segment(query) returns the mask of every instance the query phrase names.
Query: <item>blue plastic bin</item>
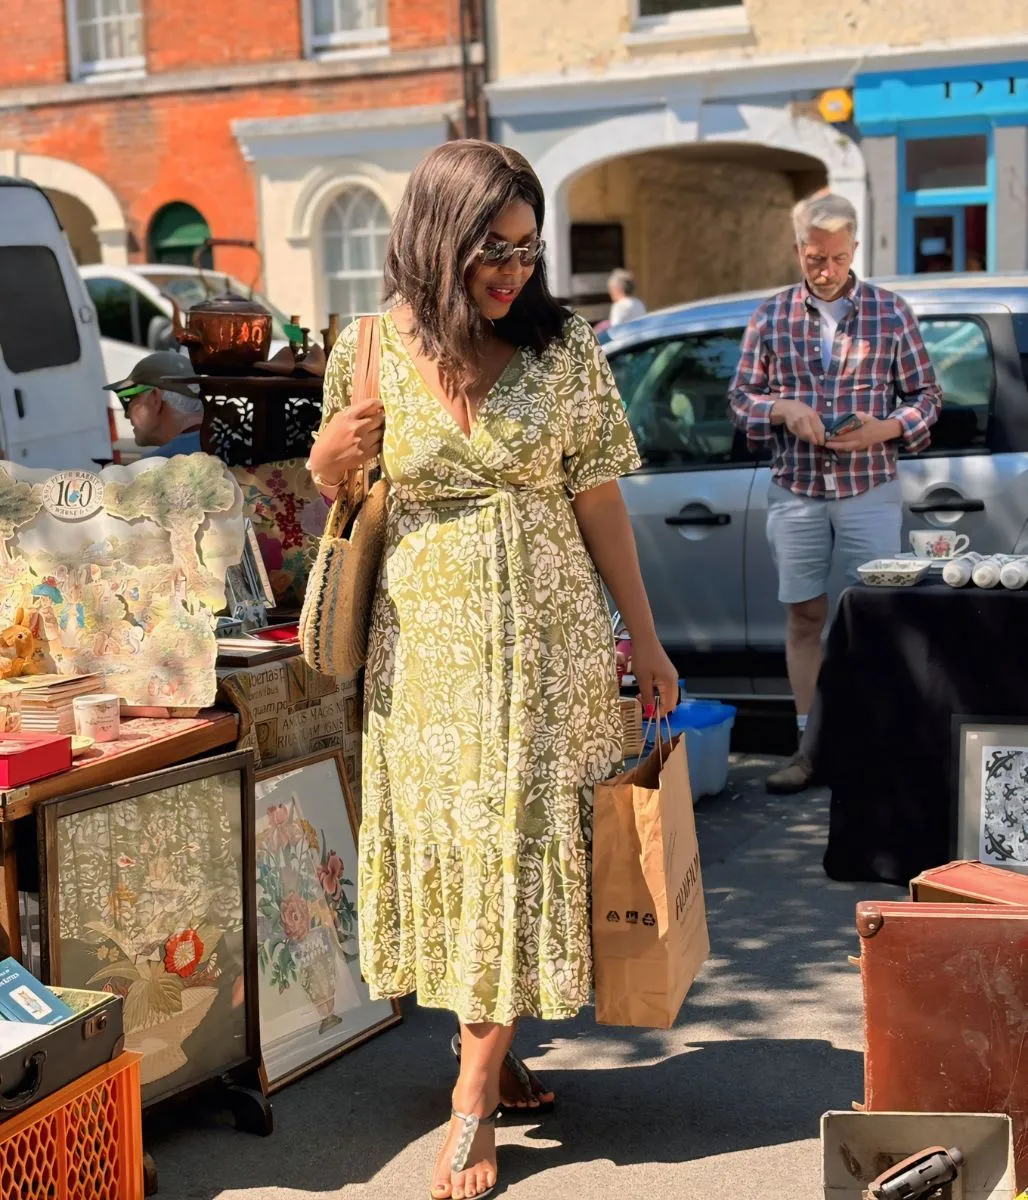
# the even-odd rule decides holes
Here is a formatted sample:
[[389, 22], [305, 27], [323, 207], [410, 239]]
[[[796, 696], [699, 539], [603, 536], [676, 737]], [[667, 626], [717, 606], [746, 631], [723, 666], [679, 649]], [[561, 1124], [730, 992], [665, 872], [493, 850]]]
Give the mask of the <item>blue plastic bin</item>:
[[[727, 782], [731, 733], [737, 711], [735, 707], [716, 701], [696, 699], [684, 699], [667, 718], [672, 734], [685, 734], [692, 798], [716, 794], [723, 790]], [[646, 731], [645, 748], [652, 749], [656, 739], [656, 721]], [[663, 720], [661, 725], [666, 734], [667, 726]], [[644, 729], [650, 723], [644, 720]]]

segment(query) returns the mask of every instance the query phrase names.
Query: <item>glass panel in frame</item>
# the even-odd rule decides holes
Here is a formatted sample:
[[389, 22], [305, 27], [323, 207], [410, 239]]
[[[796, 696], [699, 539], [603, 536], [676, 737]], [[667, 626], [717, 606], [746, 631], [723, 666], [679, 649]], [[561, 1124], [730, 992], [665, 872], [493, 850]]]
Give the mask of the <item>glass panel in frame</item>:
[[271, 1092], [401, 1020], [397, 1001], [372, 1001], [359, 969], [356, 894], [357, 813], [341, 753], [333, 751], [259, 772], [255, 793], [256, 890], [259, 997], [262, 1059]]
[[126, 1049], [142, 1051], [141, 1076], [144, 1105], [149, 1105], [250, 1064], [255, 1080], [259, 1052], [252, 888], [246, 882], [253, 876], [253, 759], [250, 753], [231, 753], [44, 803], [39, 807], [43, 952], [48, 982], [65, 987], [112, 991], [123, 996]]

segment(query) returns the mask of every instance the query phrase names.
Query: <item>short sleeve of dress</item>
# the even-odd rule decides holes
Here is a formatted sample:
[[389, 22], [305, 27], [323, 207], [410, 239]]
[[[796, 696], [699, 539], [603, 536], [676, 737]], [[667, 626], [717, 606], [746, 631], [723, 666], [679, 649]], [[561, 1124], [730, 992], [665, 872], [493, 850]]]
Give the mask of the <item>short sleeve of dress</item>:
[[323, 388], [323, 403], [321, 421], [318, 431], [319, 435], [334, 414], [349, 405], [350, 400], [359, 327], [359, 320], [353, 320], [335, 340], [326, 365]]
[[570, 394], [570, 410], [567, 414], [567, 436], [564, 463], [568, 489], [575, 495], [612, 481], [637, 469], [641, 464], [637, 448], [610, 365], [587, 321], [576, 314], [568, 324], [565, 339], [570, 358], [569, 377], [565, 384]]

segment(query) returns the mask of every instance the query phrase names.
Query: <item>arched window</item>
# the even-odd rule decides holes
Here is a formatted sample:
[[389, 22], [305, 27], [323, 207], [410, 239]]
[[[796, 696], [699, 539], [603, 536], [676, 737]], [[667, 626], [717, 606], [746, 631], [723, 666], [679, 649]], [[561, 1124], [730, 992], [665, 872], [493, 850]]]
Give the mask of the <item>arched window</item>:
[[[151, 220], [147, 241], [149, 261], [155, 263], [192, 265], [194, 251], [211, 236], [209, 226], [200, 212], [190, 205], [183, 202], [172, 202], [160, 208]], [[208, 268], [213, 266], [211, 251], [207, 249], [201, 257], [199, 265]]]
[[343, 324], [359, 313], [377, 312], [381, 307], [382, 271], [390, 227], [389, 214], [375, 193], [365, 187], [351, 187], [339, 194], [326, 211], [322, 225], [322, 257], [327, 286], [327, 311], [339, 313]]

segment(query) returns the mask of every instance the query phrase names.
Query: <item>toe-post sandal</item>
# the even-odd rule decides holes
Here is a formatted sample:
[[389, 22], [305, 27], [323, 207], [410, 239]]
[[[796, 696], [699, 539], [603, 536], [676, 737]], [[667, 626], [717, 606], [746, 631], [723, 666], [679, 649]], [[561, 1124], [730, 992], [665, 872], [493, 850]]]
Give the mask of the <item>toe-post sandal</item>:
[[[537, 1098], [547, 1090], [539, 1079], [510, 1049], [506, 1054], [503, 1063], [514, 1076], [524, 1094]], [[501, 1104], [498, 1111], [506, 1118], [542, 1115], [553, 1113], [557, 1104], [555, 1099], [533, 1105], [522, 1106]], [[451, 1050], [459, 1064], [461, 1056], [460, 1034], [455, 1034], [451, 1043]]]
[[[462, 1129], [451, 1162], [451, 1174], [459, 1174], [467, 1169], [475, 1136], [481, 1125], [494, 1125], [501, 1114], [501, 1105], [497, 1107], [491, 1114], [481, 1118], [473, 1114], [464, 1114], [452, 1108], [452, 1115], [462, 1123]], [[474, 1200], [482, 1200], [494, 1192], [496, 1185], [495, 1182], [490, 1188], [475, 1194]]]

